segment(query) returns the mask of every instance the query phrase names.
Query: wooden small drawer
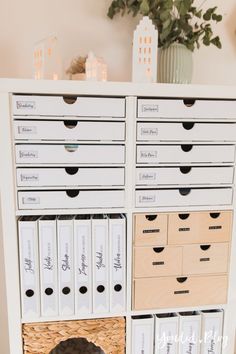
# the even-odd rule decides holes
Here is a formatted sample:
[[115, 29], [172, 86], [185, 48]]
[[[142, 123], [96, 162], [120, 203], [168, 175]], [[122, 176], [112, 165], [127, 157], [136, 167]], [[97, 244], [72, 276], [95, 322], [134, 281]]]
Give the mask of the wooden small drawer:
[[177, 244], [175, 245], [189, 244], [203, 242], [204, 236], [199, 231], [198, 233], [199, 228], [198, 221], [198, 213], [193, 212], [191, 213], [169, 213], [168, 234], [168, 244], [172, 245]]
[[165, 214], [135, 214], [134, 217], [134, 242], [136, 246], [141, 246], [154, 245], [152, 246], [167, 245], [167, 228], [168, 216]]
[[75, 96], [69, 97], [65, 96], [45, 96], [29, 95], [31, 96], [23, 95], [12, 95], [12, 110], [14, 115], [29, 116], [69, 116], [92, 117], [125, 117], [125, 98], [98, 97], [88, 97], [80, 96], [82, 97]]
[[45, 144], [17, 144], [15, 148], [16, 150], [16, 163], [23, 164], [70, 164], [82, 163], [83, 164], [117, 164], [125, 162], [125, 147], [122, 145], [75, 145], [77, 144], [69, 145], [57, 144], [53, 145]]
[[89, 121], [67, 120], [60, 121], [36, 120], [14, 120], [14, 132], [16, 140], [68, 140], [87, 141], [125, 141], [125, 122], [97, 121]]
[[227, 293], [228, 279], [226, 275], [219, 275], [215, 276], [201, 276], [179, 277], [180, 278], [172, 277], [142, 278], [134, 280], [134, 286], [133, 309], [136, 310], [183, 307], [194, 306], [210, 305], [225, 304], [227, 301]]
[[193, 245], [189, 245], [183, 246], [183, 274], [191, 275], [194, 274], [200, 274], [223, 273], [227, 273], [228, 269], [229, 257], [229, 243], [215, 243], [213, 244]]
[[186, 163], [190, 164], [193, 163], [208, 163], [208, 164], [224, 162], [227, 163], [234, 162], [235, 154], [235, 145], [200, 145], [184, 144], [182, 145], [137, 145], [137, 163], [144, 164], [149, 164]]
[[229, 119], [236, 118], [236, 100], [220, 100], [190, 99], [186, 99], [138, 99], [138, 117], [147, 118], [196, 118], [201, 119], [212, 118], [216, 119], [223, 118]]
[[170, 247], [134, 247], [134, 278], [147, 277], [165, 276], [176, 275], [182, 275], [182, 247]]
[[227, 242], [231, 240], [233, 211], [228, 210], [226, 211], [221, 211], [205, 212], [199, 213], [199, 222], [200, 232], [204, 237], [205, 242]]

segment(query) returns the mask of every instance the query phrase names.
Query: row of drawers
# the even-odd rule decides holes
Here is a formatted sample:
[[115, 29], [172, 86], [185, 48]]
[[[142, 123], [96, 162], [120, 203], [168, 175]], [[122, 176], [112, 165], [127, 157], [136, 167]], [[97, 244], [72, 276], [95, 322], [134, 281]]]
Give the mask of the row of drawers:
[[208, 305], [225, 304], [227, 301], [227, 297], [228, 279], [227, 275], [214, 275], [210, 276], [205, 276], [173, 277], [142, 278], [133, 280], [133, 304], [132, 306], [134, 310], [146, 310], [151, 309], [172, 308]]
[[[25, 116], [29, 115], [36, 116], [68, 116], [113, 117], [125, 117], [125, 98], [99, 97], [71, 96], [73, 97], [54, 96], [20, 95], [13, 95], [12, 100], [12, 109], [13, 115], [19, 116], [20, 115]], [[222, 118], [236, 118], [236, 100], [203, 100], [199, 99], [195, 100], [189, 99], [138, 99], [138, 103], [137, 116], [143, 118], [196, 118], [200, 119], [205, 118], [211, 118], [215, 119]]]
[[207, 211], [186, 213], [178, 213], [138, 214], [134, 214], [134, 246], [156, 246], [177, 245], [209, 243], [211, 244], [215, 242], [223, 243], [231, 241], [232, 219], [232, 211], [217, 211], [211, 212]]
[[170, 246], [162, 247], [134, 247], [134, 278], [170, 276], [183, 276], [218, 273], [228, 273], [229, 255], [229, 243], [213, 243], [215, 244], [193, 245], [187, 245], [174, 247]]

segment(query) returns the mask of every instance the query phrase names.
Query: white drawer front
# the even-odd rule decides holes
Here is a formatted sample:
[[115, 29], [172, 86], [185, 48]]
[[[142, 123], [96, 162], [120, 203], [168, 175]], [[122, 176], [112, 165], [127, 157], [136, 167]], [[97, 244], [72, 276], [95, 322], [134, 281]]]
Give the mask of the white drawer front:
[[143, 122], [141, 123], [137, 123], [137, 140], [140, 141], [236, 141], [236, 123], [194, 123], [190, 122], [176, 123], [158, 123], [152, 122], [147, 123]]
[[146, 168], [136, 168], [136, 185], [169, 185], [188, 184], [192, 185], [197, 184], [228, 184], [233, 183], [233, 176], [234, 168], [229, 166], [225, 167], [196, 167], [183, 166], [179, 167], [168, 167]]
[[77, 99], [69, 101], [61, 96], [41, 96], [13, 95], [12, 99], [13, 111], [14, 115], [27, 115], [70, 116], [107, 117], [125, 117], [125, 98], [113, 98], [105, 97], [107, 98], [91, 97], [77, 97]]
[[123, 122], [81, 121], [53, 121], [21, 120], [14, 120], [14, 131], [16, 140], [97, 140], [97, 141], [101, 140], [105, 141], [109, 140], [120, 141], [124, 141], [125, 137], [125, 123]]
[[234, 100], [229, 101], [225, 100], [197, 100], [193, 101], [189, 100], [173, 99], [138, 99], [138, 117], [149, 118], [199, 118], [197, 119], [211, 118], [215, 119], [222, 118], [236, 118], [236, 101]]
[[137, 163], [203, 163], [214, 163], [225, 162], [227, 163], [234, 162], [235, 151], [235, 147], [232, 145], [137, 145]]
[[48, 163], [52, 164], [57, 163], [71, 164], [76, 163], [90, 164], [92, 163], [96, 164], [109, 163], [111, 164], [124, 163], [125, 159], [125, 147], [121, 145], [41, 145], [33, 144], [29, 145], [25, 144], [16, 145], [16, 163], [23, 164], [33, 164]]
[[197, 188], [193, 189], [176, 189], [142, 190], [136, 190], [136, 207], [150, 207], [173, 206], [194, 206], [217, 205], [230, 205], [232, 202], [232, 188], [212, 188], [206, 189]]
[[76, 193], [72, 195], [74, 191], [70, 190], [71, 191], [38, 191], [18, 192], [19, 209], [66, 209], [73, 208], [71, 209], [82, 208], [115, 208], [124, 207], [124, 190], [102, 190], [92, 191], [82, 190], [78, 192], [78, 196]]
[[124, 181], [125, 175], [124, 168], [88, 168], [69, 167], [65, 168], [21, 168], [17, 169], [17, 185], [20, 187], [51, 186], [120, 186], [124, 185]]

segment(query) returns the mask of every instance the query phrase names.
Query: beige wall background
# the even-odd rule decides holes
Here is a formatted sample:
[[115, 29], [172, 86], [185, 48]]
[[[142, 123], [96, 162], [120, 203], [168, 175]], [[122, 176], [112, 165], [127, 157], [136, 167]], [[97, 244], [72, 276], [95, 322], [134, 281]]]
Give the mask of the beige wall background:
[[[87, 54], [88, 50], [92, 50], [98, 55], [104, 57], [108, 64], [109, 70], [109, 80], [116, 81], [129, 81], [131, 76], [131, 58], [132, 34], [138, 20], [126, 15], [123, 19], [119, 16], [111, 21], [106, 15], [110, 0], [17, 0], [0, 0], [1, 7], [0, 16], [0, 77], [32, 78], [32, 53], [34, 43], [52, 34], [56, 34], [59, 38], [62, 51], [63, 68], [67, 67], [74, 56]], [[194, 83], [219, 84], [236, 84], [236, 0], [207, 0], [206, 5], [211, 7], [216, 5], [224, 16], [223, 22], [217, 25], [215, 29], [222, 39], [223, 49], [219, 50], [213, 47], [202, 48], [194, 53]]]

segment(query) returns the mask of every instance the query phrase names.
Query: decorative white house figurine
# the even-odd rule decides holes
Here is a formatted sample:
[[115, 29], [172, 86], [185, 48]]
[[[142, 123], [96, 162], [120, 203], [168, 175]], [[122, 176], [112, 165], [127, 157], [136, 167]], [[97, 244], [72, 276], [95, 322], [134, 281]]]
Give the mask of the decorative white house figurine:
[[93, 52], [89, 52], [85, 65], [86, 79], [88, 81], [107, 81], [107, 66], [103, 58], [99, 57], [96, 57]]
[[61, 78], [62, 70], [61, 63], [58, 46], [58, 42], [57, 37], [53, 36], [47, 38], [36, 43], [34, 47], [34, 79], [49, 79], [56, 80]]
[[149, 17], [145, 15], [142, 19], [136, 28], [134, 32], [133, 41], [133, 49], [132, 82], [157, 82], [157, 59], [158, 37], [158, 32]]

